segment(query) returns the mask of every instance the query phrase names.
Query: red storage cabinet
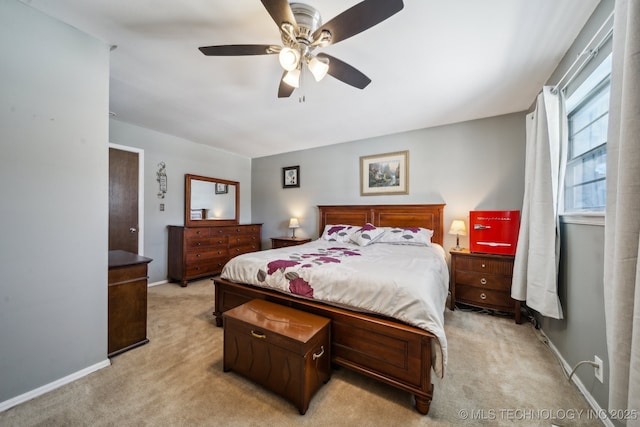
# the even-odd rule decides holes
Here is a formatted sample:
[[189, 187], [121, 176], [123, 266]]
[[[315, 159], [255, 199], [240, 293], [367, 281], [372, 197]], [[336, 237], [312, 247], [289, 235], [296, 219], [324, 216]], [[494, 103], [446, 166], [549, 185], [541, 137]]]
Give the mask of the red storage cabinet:
[[499, 254], [504, 255], [515, 255], [520, 223], [520, 211], [516, 210], [509, 211], [470, 211], [470, 252], [475, 253]]

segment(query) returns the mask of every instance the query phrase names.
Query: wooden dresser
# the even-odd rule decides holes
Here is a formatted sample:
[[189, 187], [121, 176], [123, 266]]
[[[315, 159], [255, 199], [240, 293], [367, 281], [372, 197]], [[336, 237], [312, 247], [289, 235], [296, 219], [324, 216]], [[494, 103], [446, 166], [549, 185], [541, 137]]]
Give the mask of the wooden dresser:
[[191, 280], [221, 273], [223, 267], [231, 258], [244, 253], [261, 250], [261, 224], [247, 224], [245, 225], [230, 225], [197, 227], [169, 226], [168, 271], [168, 279], [180, 282], [183, 287]]
[[479, 253], [471, 253], [467, 250], [451, 250], [450, 310], [454, 310], [456, 302], [493, 310], [514, 313], [516, 323], [521, 323], [520, 302], [511, 298], [511, 291], [514, 257], [507, 255], [498, 255]]
[[146, 335], [147, 329], [147, 277], [148, 264], [152, 259], [121, 250], [110, 250], [108, 256], [108, 356], [111, 357], [149, 342]]

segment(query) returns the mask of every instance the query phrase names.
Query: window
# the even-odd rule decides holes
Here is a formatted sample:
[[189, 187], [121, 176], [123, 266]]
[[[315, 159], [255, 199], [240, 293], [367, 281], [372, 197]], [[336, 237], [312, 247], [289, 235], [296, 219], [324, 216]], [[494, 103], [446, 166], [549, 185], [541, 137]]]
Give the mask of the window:
[[604, 211], [606, 196], [606, 148], [608, 124], [611, 64], [611, 58], [609, 55], [575, 92], [567, 100], [568, 122], [568, 147], [566, 169], [564, 181], [564, 213], [599, 212]]

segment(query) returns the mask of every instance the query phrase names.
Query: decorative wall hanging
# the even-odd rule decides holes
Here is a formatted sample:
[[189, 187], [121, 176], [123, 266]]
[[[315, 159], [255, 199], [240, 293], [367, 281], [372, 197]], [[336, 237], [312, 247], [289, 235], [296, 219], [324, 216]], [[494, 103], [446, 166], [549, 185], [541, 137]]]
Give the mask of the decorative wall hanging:
[[396, 152], [360, 157], [360, 180], [361, 196], [372, 195], [381, 195], [408, 194], [409, 190], [408, 180], [409, 158], [409, 151], [402, 151]]
[[284, 167], [282, 170], [283, 188], [295, 188], [300, 187], [300, 166], [292, 166], [290, 167]]
[[167, 186], [166, 165], [164, 162], [160, 162], [158, 165], [159, 168], [157, 172], [157, 181], [159, 184], [159, 191], [157, 195], [159, 199], [164, 199], [167, 191]]

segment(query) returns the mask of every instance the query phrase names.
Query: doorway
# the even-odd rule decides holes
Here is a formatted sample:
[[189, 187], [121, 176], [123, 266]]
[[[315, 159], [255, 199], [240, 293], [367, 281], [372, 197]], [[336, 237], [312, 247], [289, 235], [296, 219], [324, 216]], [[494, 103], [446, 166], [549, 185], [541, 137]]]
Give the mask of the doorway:
[[109, 143], [109, 250], [119, 249], [138, 254], [143, 254], [143, 158], [143, 150]]

